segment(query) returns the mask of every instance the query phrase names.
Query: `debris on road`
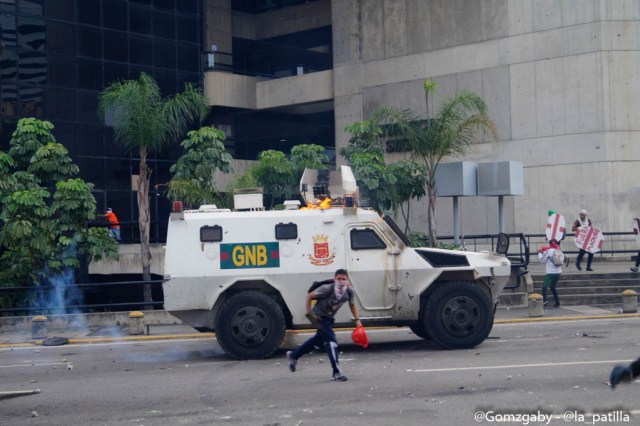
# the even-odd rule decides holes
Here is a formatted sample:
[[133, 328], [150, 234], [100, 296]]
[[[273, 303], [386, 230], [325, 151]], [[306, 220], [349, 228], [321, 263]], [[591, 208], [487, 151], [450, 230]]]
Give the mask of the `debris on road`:
[[0, 399], [7, 399], [21, 396], [25, 396], [40, 393], [42, 391], [39, 389], [34, 389], [36, 390], [14, 391], [8, 391], [0, 392]]

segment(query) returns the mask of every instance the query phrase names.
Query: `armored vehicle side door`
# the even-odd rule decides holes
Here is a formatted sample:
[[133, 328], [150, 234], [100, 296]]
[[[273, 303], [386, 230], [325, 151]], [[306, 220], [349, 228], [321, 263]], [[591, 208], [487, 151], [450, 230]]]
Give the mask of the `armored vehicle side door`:
[[[397, 251], [373, 223], [351, 224], [345, 227], [345, 240], [346, 267], [349, 272], [350, 280], [362, 307], [368, 311], [388, 311], [395, 307], [397, 295], [396, 270], [396, 261]], [[364, 317], [379, 316], [385, 316], [385, 312], [374, 313], [364, 313]]]

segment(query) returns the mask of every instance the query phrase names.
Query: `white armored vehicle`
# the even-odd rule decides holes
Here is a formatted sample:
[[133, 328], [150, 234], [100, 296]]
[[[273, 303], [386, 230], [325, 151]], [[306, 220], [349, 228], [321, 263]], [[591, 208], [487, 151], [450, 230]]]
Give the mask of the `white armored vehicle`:
[[[236, 194], [236, 212], [204, 205], [198, 210], [183, 210], [176, 201], [169, 222], [166, 249], [164, 293], [165, 309], [188, 324], [201, 331], [214, 331], [221, 346], [230, 355], [238, 359], [265, 358], [274, 353], [282, 343], [287, 329], [309, 328], [304, 301], [311, 282], [333, 277], [335, 270], [341, 268], [348, 270], [362, 321], [366, 325], [409, 326], [418, 336], [433, 340], [445, 348], [471, 348], [483, 342], [492, 329], [496, 302], [510, 275], [510, 261], [504, 256], [508, 247], [508, 236], [502, 235], [499, 253], [454, 251], [441, 249], [409, 247], [407, 239], [391, 219], [357, 205], [357, 186], [349, 167], [342, 166], [341, 172], [306, 170], [301, 182], [301, 190], [310, 208], [297, 209], [298, 202], [284, 204], [294, 208], [277, 211], [264, 211], [261, 207], [262, 194]], [[350, 310], [341, 310], [336, 317], [336, 327], [353, 325]], [[324, 209], [317, 205], [324, 200], [327, 205]], [[333, 195], [331, 203], [324, 196]]]

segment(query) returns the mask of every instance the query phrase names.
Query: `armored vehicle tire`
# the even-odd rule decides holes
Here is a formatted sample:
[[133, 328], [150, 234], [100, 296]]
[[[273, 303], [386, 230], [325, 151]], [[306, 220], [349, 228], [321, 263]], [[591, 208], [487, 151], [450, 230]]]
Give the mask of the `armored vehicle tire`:
[[226, 353], [237, 359], [259, 359], [269, 357], [279, 348], [284, 338], [286, 327], [284, 315], [282, 309], [274, 299], [259, 291], [243, 291], [232, 296], [220, 307], [216, 319], [216, 336], [219, 343]]
[[429, 297], [424, 304], [424, 325], [429, 337], [445, 349], [453, 349], [472, 348], [483, 342], [489, 334], [493, 325], [493, 312], [491, 300], [487, 294], [470, 282], [453, 281], [441, 284]]
[[424, 323], [420, 322], [416, 322], [416, 323], [410, 325], [409, 327], [414, 334], [419, 337], [424, 339], [429, 340], [429, 336], [428, 336], [424, 326]]

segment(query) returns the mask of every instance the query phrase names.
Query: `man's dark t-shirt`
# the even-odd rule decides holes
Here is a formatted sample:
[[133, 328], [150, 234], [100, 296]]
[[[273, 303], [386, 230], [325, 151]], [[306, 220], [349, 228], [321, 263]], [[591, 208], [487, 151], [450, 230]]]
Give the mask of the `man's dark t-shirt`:
[[348, 301], [351, 305], [353, 302], [353, 290], [351, 287], [347, 287], [344, 293], [340, 299], [337, 298], [334, 289], [334, 284], [326, 284], [319, 287], [315, 290], [316, 302], [312, 310], [315, 315], [319, 317], [325, 317], [334, 318], [334, 316], [341, 306]]

